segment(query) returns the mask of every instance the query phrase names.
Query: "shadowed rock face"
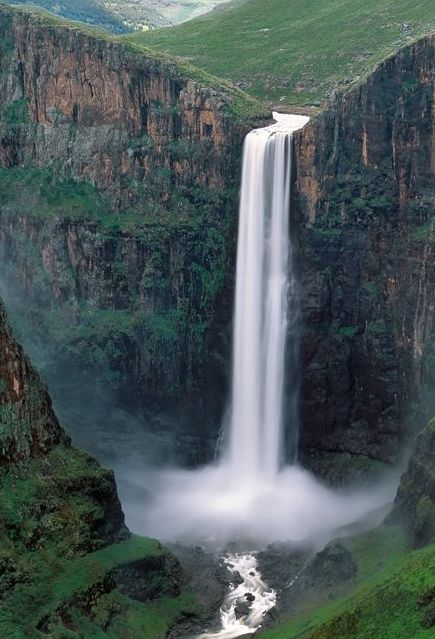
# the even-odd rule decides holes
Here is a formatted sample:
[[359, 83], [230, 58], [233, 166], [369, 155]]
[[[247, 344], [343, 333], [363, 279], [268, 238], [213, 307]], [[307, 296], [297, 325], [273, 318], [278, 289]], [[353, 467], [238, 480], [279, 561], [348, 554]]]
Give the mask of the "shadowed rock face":
[[[56, 380], [63, 365], [90, 373], [90, 380], [119, 395], [121, 406], [148, 412], [155, 433], [177, 433], [185, 438], [180, 458], [196, 463], [212, 455], [228, 391], [240, 155], [243, 137], [250, 125], [230, 118], [232, 99], [224, 90], [205, 89], [183, 76], [172, 63], [126, 49], [122, 45], [54, 25], [45, 25], [33, 17], [0, 9], [1, 53], [0, 95], [4, 106], [0, 139], [0, 164], [11, 169], [49, 170], [55, 181], [65, 178], [91, 182], [103, 198], [99, 220], [72, 214], [68, 203], [54, 214], [42, 213], [30, 186], [19, 198], [0, 203], [0, 246], [9, 276], [32, 304], [33, 319], [59, 365], [51, 377]], [[432, 237], [434, 158], [434, 39], [429, 37], [408, 47], [381, 65], [360, 88], [337, 98], [330, 108], [295, 136], [295, 160], [292, 216], [299, 260], [302, 306], [301, 361], [302, 366], [301, 447], [308, 458], [323, 453], [344, 453], [390, 462], [396, 459], [404, 434], [408, 406], [423, 378], [425, 347], [431, 332], [433, 306]]]
[[51, 401], [44, 386], [20, 347], [13, 338], [5, 316], [5, 311], [0, 300], [0, 462], [1, 466], [8, 466], [33, 457], [41, 456], [50, 452], [58, 444], [68, 445], [68, 438], [60, 427], [51, 407]]
[[299, 234], [302, 311], [302, 417], [301, 448], [350, 452], [388, 461], [395, 460], [404, 433], [407, 411], [424, 376], [424, 353], [432, 328], [434, 277], [433, 260], [434, 234], [433, 207], [435, 195], [435, 39], [433, 35], [413, 44], [386, 61], [358, 88], [336, 99], [330, 109], [296, 135], [296, 183], [295, 204]]

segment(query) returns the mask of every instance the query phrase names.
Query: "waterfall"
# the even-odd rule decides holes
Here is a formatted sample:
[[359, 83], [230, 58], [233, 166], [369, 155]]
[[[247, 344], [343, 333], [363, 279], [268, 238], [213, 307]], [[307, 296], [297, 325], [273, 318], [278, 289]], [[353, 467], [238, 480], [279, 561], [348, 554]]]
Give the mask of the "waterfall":
[[[250, 482], [259, 478], [272, 480], [278, 473], [283, 457], [284, 390], [287, 344], [288, 339], [288, 366], [293, 387], [295, 383], [297, 330], [297, 304], [292, 247], [289, 235], [292, 145], [293, 132], [303, 126], [309, 119], [303, 116], [275, 114], [276, 125], [252, 131], [245, 139], [240, 207], [234, 327], [233, 372], [229, 442], [229, 462], [238, 481]], [[297, 434], [297, 393], [291, 388], [287, 414], [290, 418], [291, 462], [295, 459]]]
[[[124, 482], [120, 489], [130, 528], [136, 532], [167, 541], [207, 544], [224, 550], [228, 542], [239, 542], [246, 552], [239, 557], [243, 563], [255, 561], [255, 547], [278, 540], [320, 547], [350, 526], [362, 521], [382, 521], [383, 509], [394, 496], [397, 484], [395, 476], [376, 485], [376, 489], [332, 490], [299, 465], [296, 460], [298, 387], [299, 371], [297, 356], [298, 299], [293, 257], [290, 219], [292, 139], [293, 132], [305, 124], [308, 118], [275, 114], [276, 124], [250, 133], [245, 140], [240, 211], [234, 326], [233, 379], [226, 448], [214, 463], [195, 470], [168, 468], [145, 471], [130, 467], [123, 469]], [[242, 621], [235, 614], [235, 598], [231, 592], [222, 609], [222, 634], [213, 633], [210, 637], [224, 639], [240, 636], [246, 622], [255, 629], [259, 621], [252, 616]], [[249, 609], [265, 611], [270, 602], [267, 587], [260, 584], [255, 606]], [[291, 431], [292, 446], [285, 453], [283, 432]]]

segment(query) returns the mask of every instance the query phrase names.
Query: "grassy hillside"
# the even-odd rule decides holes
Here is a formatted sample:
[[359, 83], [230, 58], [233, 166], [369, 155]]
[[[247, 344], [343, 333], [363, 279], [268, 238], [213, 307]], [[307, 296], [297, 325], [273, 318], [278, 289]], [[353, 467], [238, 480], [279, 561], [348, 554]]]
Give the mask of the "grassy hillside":
[[305, 610], [286, 624], [262, 632], [258, 639], [432, 639], [435, 635], [435, 545], [430, 545], [422, 550], [410, 552], [405, 546], [401, 546], [400, 529], [385, 527], [357, 538], [342, 542], [352, 553], [357, 562], [358, 568], [357, 585], [349, 587], [349, 594], [333, 601], [319, 595], [319, 601], [307, 601]]
[[270, 101], [300, 105], [317, 105], [337, 87], [344, 86], [367, 73], [381, 60], [410, 40], [435, 28], [435, 3], [431, 0], [308, 0], [246, 0], [230, 8], [204, 16], [183, 25], [146, 34], [134, 34], [126, 36], [133, 40], [184, 58], [214, 74], [231, 79], [253, 95]]

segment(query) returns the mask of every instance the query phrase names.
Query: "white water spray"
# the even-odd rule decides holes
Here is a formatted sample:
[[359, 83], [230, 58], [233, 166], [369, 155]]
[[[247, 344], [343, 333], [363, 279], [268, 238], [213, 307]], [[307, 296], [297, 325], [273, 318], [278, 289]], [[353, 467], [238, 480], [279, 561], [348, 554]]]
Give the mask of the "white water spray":
[[[255, 632], [262, 624], [265, 614], [276, 606], [277, 598], [276, 592], [268, 587], [261, 577], [256, 557], [252, 555], [229, 554], [223, 559], [231, 573], [241, 577], [242, 582], [237, 586], [232, 587], [221, 609], [221, 619], [222, 629], [216, 632], [209, 632], [199, 635], [197, 639], [232, 639]], [[240, 603], [245, 608], [239, 613]]]

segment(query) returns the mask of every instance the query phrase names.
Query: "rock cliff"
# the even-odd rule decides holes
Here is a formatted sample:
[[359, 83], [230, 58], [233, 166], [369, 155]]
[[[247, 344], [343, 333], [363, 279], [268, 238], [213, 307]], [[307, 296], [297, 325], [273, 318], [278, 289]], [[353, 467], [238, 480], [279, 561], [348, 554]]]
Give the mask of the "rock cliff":
[[228, 327], [232, 303], [232, 282], [240, 150], [249, 119], [258, 106], [237, 90], [192, 69], [95, 33], [88, 34], [32, 13], [23, 13], [4, 8], [0, 8], [1, 64], [0, 93], [2, 105], [0, 144], [1, 185], [0, 244], [10, 288], [19, 288], [33, 304], [36, 315], [43, 309], [35, 323], [58, 365], [50, 379], [59, 379], [58, 370], [89, 371], [89, 378], [121, 396], [121, 405], [154, 413], [165, 405], [163, 422], [176, 413], [178, 422], [194, 432], [208, 422], [214, 438], [219, 426], [228, 357]]
[[434, 542], [435, 538], [435, 475], [433, 463], [433, 458], [435, 451], [435, 421], [433, 418], [420, 435], [410, 461], [409, 466], [401, 481], [391, 519], [400, 521], [404, 524], [409, 536], [409, 540], [414, 547], [420, 547]]
[[434, 271], [433, 267], [435, 175], [435, 36], [430, 36], [412, 44], [381, 64], [371, 76], [349, 93], [337, 96], [331, 107], [296, 136], [295, 221], [299, 229], [299, 254], [302, 306], [302, 448], [332, 451], [346, 451], [388, 461], [395, 460], [403, 436], [410, 405], [425, 377], [425, 355], [431, 335], [434, 303]]

